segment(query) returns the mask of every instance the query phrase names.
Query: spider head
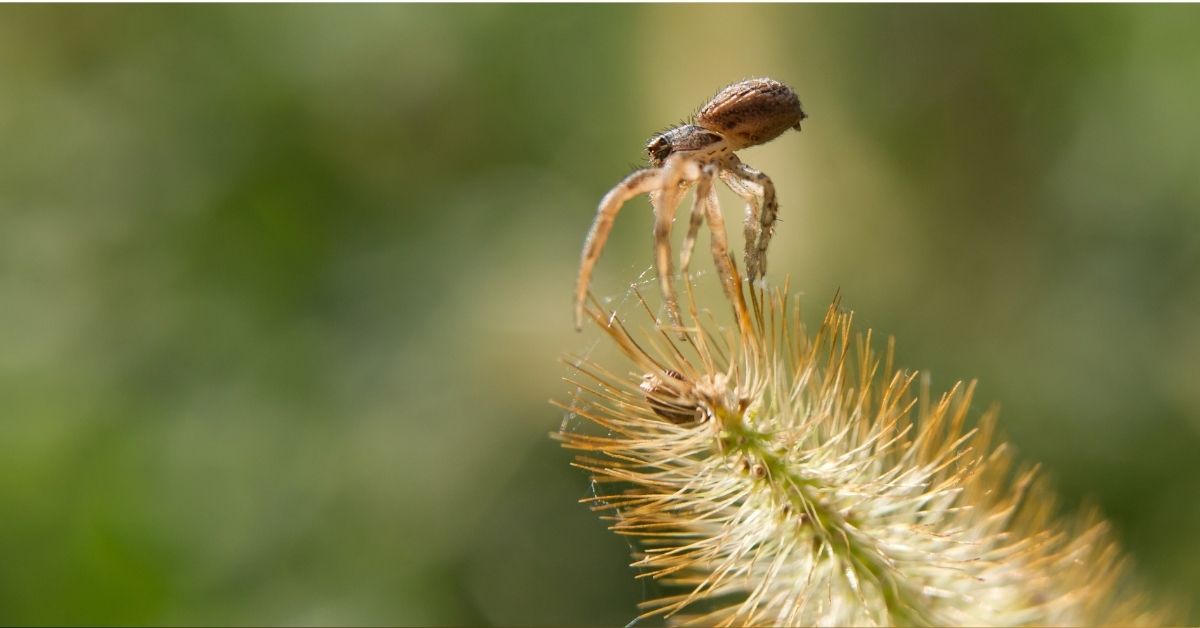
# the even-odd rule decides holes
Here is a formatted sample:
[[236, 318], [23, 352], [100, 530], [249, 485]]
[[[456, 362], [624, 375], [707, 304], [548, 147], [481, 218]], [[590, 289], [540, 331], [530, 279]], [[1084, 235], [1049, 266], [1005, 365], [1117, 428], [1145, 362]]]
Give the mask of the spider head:
[[653, 137], [647, 142], [646, 149], [651, 165], [655, 167], [661, 167], [666, 158], [673, 152], [673, 148], [665, 133]]
[[655, 135], [647, 142], [646, 149], [651, 166], [659, 168], [672, 153], [683, 151], [699, 151], [709, 147], [724, 139], [722, 135], [693, 124], [685, 124]]

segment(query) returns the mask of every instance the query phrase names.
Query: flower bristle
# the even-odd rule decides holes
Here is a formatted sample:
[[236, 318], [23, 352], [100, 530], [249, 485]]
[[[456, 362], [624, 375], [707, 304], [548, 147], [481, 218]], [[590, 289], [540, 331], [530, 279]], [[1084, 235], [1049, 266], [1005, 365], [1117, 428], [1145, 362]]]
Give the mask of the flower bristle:
[[647, 305], [648, 331], [636, 339], [621, 319], [593, 303], [588, 314], [630, 363], [616, 370], [587, 359], [570, 360], [577, 395], [562, 407], [592, 427], [576, 425], [555, 435], [600, 488], [584, 501], [610, 521], [612, 531], [638, 541], [633, 564], [641, 577], [656, 579], [673, 593], [642, 603], [641, 617], [662, 616], [672, 623], [710, 625], [1038, 625], [1157, 624], [1164, 619], [1129, 582], [1125, 560], [1098, 514], [1062, 517], [1035, 467], [1016, 468], [1010, 447], [996, 439], [996, 412], [971, 413], [974, 384], [956, 384], [934, 399], [927, 377], [894, 368], [892, 341], [881, 355], [874, 350], [871, 331], [855, 334], [851, 316], [835, 298], [815, 332], [808, 333], [786, 288], [731, 294], [732, 322], [721, 324], [711, 312], [698, 313], [693, 297], [684, 328], [659, 326]]

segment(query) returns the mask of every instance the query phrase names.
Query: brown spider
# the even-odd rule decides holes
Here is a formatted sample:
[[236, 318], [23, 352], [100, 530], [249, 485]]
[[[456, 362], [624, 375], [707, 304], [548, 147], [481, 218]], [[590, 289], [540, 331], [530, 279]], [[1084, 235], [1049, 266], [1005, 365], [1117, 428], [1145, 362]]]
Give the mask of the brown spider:
[[690, 224], [680, 257], [681, 270], [686, 274], [698, 229], [707, 218], [711, 231], [712, 250], [726, 293], [733, 296], [735, 275], [729, 256], [723, 221], [712, 180], [716, 175], [734, 192], [746, 200], [744, 230], [746, 242], [745, 261], [751, 283], [766, 271], [766, 251], [774, 229], [778, 207], [773, 183], [765, 174], [741, 162], [734, 151], [766, 143], [792, 128], [800, 130], [800, 122], [807, 117], [794, 90], [770, 78], [755, 78], [735, 83], [721, 90], [698, 111], [694, 122], [675, 127], [652, 137], [646, 146], [651, 166], [629, 174], [603, 197], [583, 248], [575, 298], [576, 327], [581, 329], [584, 303], [593, 269], [622, 204], [637, 195], [649, 193], [655, 217], [654, 238], [656, 270], [664, 299], [675, 322], [680, 322], [673, 289], [669, 235], [677, 206], [689, 187], [696, 186]]

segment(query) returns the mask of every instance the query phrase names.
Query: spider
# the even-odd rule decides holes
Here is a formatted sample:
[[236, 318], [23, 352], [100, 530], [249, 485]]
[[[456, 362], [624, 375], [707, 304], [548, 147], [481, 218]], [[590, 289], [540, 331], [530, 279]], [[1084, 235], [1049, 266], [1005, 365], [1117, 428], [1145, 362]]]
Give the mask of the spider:
[[677, 206], [689, 188], [696, 187], [689, 228], [679, 259], [682, 270], [686, 274], [698, 229], [706, 219], [710, 227], [712, 252], [726, 293], [732, 297], [736, 273], [729, 258], [724, 223], [713, 184], [714, 177], [719, 177], [733, 192], [746, 200], [744, 228], [746, 269], [751, 283], [766, 271], [766, 251], [773, 233], [778, 209], [773, 182], [765, 174], [741, 162], [735, 151], [769, 142], [791, 128], [800, 129], [800, 122], [807, 117], [794, 90], [770, 78], [754, 78], [735, 83], [721, 90], [701, 108], [692, 121], [654, 135], [645, 146], [651, 166], [631, 173], [603, 196], [583, 247], [575, 297], [575, 328], [582, 327], [583, 308], [592, 272], [619, 211], [625, 201], [648, 192], [654, 212], [654, 253], [659, 282], [667, 308], [675, 322], [680, 322], [673, 288], [669, 237]]

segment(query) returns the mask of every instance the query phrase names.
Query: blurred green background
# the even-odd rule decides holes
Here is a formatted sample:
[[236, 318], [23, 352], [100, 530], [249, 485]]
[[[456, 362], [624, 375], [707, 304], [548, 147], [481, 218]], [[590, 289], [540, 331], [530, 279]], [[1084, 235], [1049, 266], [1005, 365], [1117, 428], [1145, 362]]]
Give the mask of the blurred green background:
[[[1000, 402], [1003, 426], [1025, 459], [1042, 461], [1070, 506], [1091, 498], [1112, 518], [1141, 575], [1159, 591], [1193, 605], [1200, 601], [1200, 112], [1200, 10], [1190, 6], [307, 6], [4, 6], [0, 17], [0, 624], [624, 624], [645, 592], [626, 566], [628, 547], [575, 500], [588, 494], [587, 480], [548, 437], [562, 417], [546, 400], [568, 396], [560, 354], [586, 349], [596, 335], [572, 329], [570, 300], [581, 242], [600, 196], [635, 164], [650, 133], [679, 120], [728, 82], [764, 74], [794, 85], [811, 117], [804, 129], [742, 155], [778, 183], [783, 218], [771, 251], [771, 280], [789, 275], [815, 317], [839, 289], [860, 323], [897, 337], [900, 364], [932, 370], [936, 386], [978, 376], [980, 406]], [[650, 262], [650, 217], [644, 199], [624, 211], [597, 270], [596, 290], [614, 295]], [[724, 197], [735, 228], [740, 204]]]

